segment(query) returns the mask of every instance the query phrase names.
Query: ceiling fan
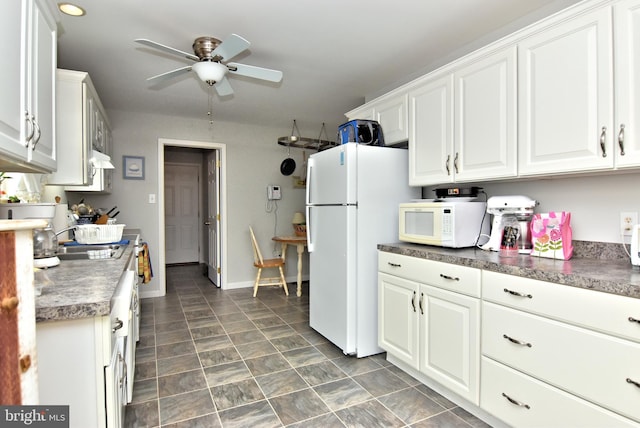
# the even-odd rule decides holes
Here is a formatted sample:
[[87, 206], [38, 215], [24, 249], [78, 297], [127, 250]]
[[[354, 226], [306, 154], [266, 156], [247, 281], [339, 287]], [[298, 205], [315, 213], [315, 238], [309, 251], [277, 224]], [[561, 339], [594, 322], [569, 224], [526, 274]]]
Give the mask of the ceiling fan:
[[233, 94], [233, 90], [226, 76], [227, 72], [243, 76], [274, 82], [280, 82], [283, 75], [281, 71], [243, 64], [227, 62], [248, 48], [251, 43], [239, 35], [232, 34], [223, 41], [207, 36], [196, 38], [192, 46], [194, 53], [189, 53], [146, 39], [135, 39], [136, 42], [155, 49], [182, 57], [196, 62], [191, 65], [183, 67], [148, 78], [147, 81], [161, 81], [175, 77], [193, 70], [199, 78], [210, 86], [214, 86], [217, 92], [221, 96]]

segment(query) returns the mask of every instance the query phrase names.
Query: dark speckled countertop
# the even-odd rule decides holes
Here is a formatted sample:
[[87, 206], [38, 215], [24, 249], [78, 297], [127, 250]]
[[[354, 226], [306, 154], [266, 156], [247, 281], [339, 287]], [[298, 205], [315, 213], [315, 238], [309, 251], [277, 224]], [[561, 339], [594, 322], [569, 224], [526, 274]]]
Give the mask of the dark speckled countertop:
[[[619, 258], [608, 259], [585, 257], [574, 257], [568, 261], [549, 259], [522, 255], [512, 258], [500, 257], [497, 252], [486, 251], [476, 248], [455, 249], [405, 243], [378, 244], [378, 250], [409, 256], [465, 266], [566, 285], [581, 288], [589, 289], [636, 298], [640, 298], [640, 269], [631, 265], [629, 259]], [[601, 249], [595, 249], [601, 255]]]
[[111, 299], [118, 283], [120, 277], [127, 267], [132, 257], [135, 257], [134, 246], [130, 243], [120, 258], [116, 259], [88, 260], [62, 260], [60, 265], [43, 270], [49, 282], [43, 286], [41, 295], [36, 297], [36, 322], [74, 319], [108, 315], [111, 309]]

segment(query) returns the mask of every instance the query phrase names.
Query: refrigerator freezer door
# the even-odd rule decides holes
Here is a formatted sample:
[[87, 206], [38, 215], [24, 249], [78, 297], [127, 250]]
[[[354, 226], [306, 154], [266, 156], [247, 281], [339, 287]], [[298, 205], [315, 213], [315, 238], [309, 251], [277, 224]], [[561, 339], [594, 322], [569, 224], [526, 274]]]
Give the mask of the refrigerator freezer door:
[[356, 204], [357, 147], [358, 143], [349, 143], [320, 152], [311, 155], [307, 163], [307, 186], [306, 203], [311, 205], [338, 204]]
[[346, 355], [356, 353], [356, 318], [357, 314], [356, 299], [356, 226], [356, 206], [312, 206], [307, 209], [310, 216], [308, 232], [314, 240], [314, 249], [310, 253], [310, 289], [309, 293], [310, 311], [310, 326], [343, 350]]

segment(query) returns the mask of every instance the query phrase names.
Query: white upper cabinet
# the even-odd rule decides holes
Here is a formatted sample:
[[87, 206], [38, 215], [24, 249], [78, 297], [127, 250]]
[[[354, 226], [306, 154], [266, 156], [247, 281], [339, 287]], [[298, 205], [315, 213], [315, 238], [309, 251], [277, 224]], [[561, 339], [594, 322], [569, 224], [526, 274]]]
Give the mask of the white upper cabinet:
[[613, 168], [614, 155], [611, 140], [613, 119], [612, 66], [612, 29], [611, 8], [607, 7], [576, 17], [526, 38], [519, 43], [519, 171], [521, 175], [532, 175]]
[[386, 145], [393, 145], [399, 143], [406, 142], [408, 138], [408, 102], [407, 93], [393, 92], [387, 95], [376, 99], [345, 114], [349, 120], [361, 119], [362, 120], [375, 120], [381, 125], [383, 133], [384, 139]]
[[406, 93], [382, 101], [374, 105], [374, 114], [375, 120], [381, 124], [386, 145], [390, 145], [407, 141], [408, 139], [408, 98]]
[[456, 181], [485, 180], [517, 176], [517, 170], [517, 56], [515, 47], [510, 47], [485, 57], [474, 60], [463, 66], [454, 73], [455, 110], [454, 121], [454, 168]]
[[409, 151], [409, 185], [418, 186], [436, 183], [452, 182], [454, 178], [452, 167], [451, 154], [453, 150], [453, 76], [449, 72], [430, 78], [409, 92], [409, 120], [410, 124]]
[[3, 39], [0, 50], [4, 65], [0, 69], [0, 92], [3, 96], [0, 100], [0, 170], [5, 171], [34, 172], [50, 172], [56, 170], [55, 107], [55, 77], [57, 42], [56, 22], [46, 0], [13, 0], [0, 5], [0, 35]]
[[610, 135], [613, 139], [616, 155], [616, 164], [617, 168], [634, 167], [640, 166], [640, 80], [640, 0], [622, 0], [614, 6], [615, 78], [615, 113], [616, 121]]
[[[97, 170], [90, 160], [94, 150], [110, 156], [111, 146], [111, 132], [106, 114], [88, 73], [70, 70], [57, 69], [57, 75], [58, 95], [57, 102], [58, 113], [57, 118], [57, 137], [60, 149], [66, 154], [58, 160], [59, 167], [57, 172], [49, 175], [47, 184], [71, 186], [64, 190], [85, 191], [109, 191], [112, 174]], [[93, 180], [97, 174], [99, 181], [95, 186]]]
[[438, 73], [428, 77], [409, 92], [409, 122], [410, 132], [409, 145], [410, 155], [409, 184], [421, 186], [444, 183], [479, 180], [487, 180], [517, 176], [516, 143], [517, 110], [516, 75], [516, 47], [510, 47], [488, 55], [474, 57], [459, 64], [451, 71]]

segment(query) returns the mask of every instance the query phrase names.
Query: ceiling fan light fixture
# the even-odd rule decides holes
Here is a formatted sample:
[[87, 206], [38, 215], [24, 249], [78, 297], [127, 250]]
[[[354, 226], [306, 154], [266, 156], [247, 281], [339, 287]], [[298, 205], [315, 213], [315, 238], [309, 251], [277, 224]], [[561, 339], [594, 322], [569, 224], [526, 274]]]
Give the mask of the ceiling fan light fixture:
[[192, 68], [196, 73], [200, 79], [210, 85], [212, 85], [221, 80], [225, 75], [227, 71], [226, 66], [217, 62], [209, 61], [204, 61], [193, 64]]

